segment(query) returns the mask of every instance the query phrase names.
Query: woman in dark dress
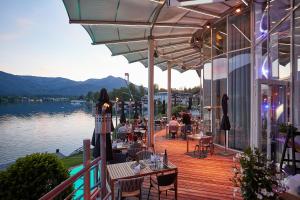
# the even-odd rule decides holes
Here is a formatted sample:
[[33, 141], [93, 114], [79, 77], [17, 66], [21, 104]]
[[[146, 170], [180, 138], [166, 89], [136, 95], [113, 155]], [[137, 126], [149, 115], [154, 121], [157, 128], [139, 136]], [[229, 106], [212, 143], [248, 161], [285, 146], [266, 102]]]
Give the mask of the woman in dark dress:
[[[110, 113], [111, 116], [112, 114], [112, 104], [109, 100], [109, 97], [105, 88], [102, 88], [100, 92], [100, 96], [97, 104], [96, 105], [96, 114], [101, 114], [103, 104], [105, 103], [109, 104], [109, 106], [106, 110], [105, 113]], [[111, 161], [113, 160], [112, 147], [111, 136], [111, 132], [107, 132], [109, 133], [106, 133], [106, 159], [107, 161]], [[100, 134], [97, 134], [97, 139], [95, 135], [95, 129], [94, 131], [92, 141], [92, 145], [94, 146], [93, 153], [94, 158], [96, 158], [100, 156]], [[113, 125], [111, 120], [111, 131], [114, 131], [114, 128]]]

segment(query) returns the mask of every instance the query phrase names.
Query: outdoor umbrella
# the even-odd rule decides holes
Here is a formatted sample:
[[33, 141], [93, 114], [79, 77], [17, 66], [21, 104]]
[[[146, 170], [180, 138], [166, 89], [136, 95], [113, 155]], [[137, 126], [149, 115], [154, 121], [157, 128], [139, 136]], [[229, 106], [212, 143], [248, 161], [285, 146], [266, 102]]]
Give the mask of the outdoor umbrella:
[[126, 119], [124, 109], [124, 101], [122, 101], [121, 104], [121, 112], [120, 119], [120, 123], [125, 123], [126, 121]]
[[162, 114], [165, 114], [165, 100], [163, 100], [162, 105]]
[[224, 94], [222, 98], [222, 104], [223, 116], [221, 122], [220, 129], [225, 131], [225, 153], [227, 149], [226, 145], [227, 133], [227, 131], [231, 129], [230, 122], [228, 116], [228, 99], [229, 99], [227, 95], [228, 94]]

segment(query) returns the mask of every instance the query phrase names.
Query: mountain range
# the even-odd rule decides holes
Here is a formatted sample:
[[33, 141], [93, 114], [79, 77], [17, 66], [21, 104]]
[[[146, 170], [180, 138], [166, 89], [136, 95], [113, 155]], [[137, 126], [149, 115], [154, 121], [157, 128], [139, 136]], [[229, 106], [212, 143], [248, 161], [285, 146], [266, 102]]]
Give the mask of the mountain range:
[[18, 96], [72, 96], [86, 95], [90, 91], [99, 91], [103, 87], [110, 91], [122, 87], [127, 87], [125, 79], [119, 77], [109, 76], [105, 78], [99, 79], [89, 79], [85, 81], [76, 81], [64, 78], [58, 77], [54, 78], [50, 77], [24, 76], [11, 74], [4, 72], [0, 71], [0, 96], [7, 96], [11, 95]]

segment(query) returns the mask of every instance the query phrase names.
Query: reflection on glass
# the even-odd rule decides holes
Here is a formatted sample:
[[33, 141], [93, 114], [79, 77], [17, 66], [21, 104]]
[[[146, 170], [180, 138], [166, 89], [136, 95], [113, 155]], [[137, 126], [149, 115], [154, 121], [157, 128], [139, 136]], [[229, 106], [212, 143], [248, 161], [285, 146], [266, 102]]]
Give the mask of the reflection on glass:
[[290, 11], [291, 7], [290, 0], [272, 0], [271, 2], [270, 0], [269, 10], [270, 28], [270, 29], [272, 28]]
[[256, 42], [260, 41], [262, 39], [266, 36], [268, 29], [268, 19], [267, 6], [267, 2], [261, 3], [260, 2], [258, 3], [255, 2], [254, 4], [255, 10], [255, 38]]
[[237, 15], [229, 16], [229, 36], [228, 34], [229, 40], [229, 51], [241, 49], [241, 48], [250, 47], [250, 12], [246, 12], [239, 15]]
[[212, 114], [212, 122], [213, 126], [212, 127], [214, 132], [216, 136], [214, 141], [220, 144], [224, 144], [224, 131], [220, 131], [220, 125], [223, 113], [221, 108], [221, 104], [222, 96], [227, 93], [227, 57], [225, 56], [221, 56], [216, 58], [213, 60], [213, 75], [212, 96], [212, 107], [213, 105]]
[[265, 40], [259, 43], [255, 48], [255, 78], [258, 79], [268, 79], [269, 77], [269, 68], [268, 63], [267, 46], [267, 41], [265, 38]]
[[[204, 64], [203, 71], [203, 93], [204, 101], [203, 108], [211, 106], [211, 85], [212, 71], [212, 67], [211, 62], [208, 62]], [[210, 124], [211, 116], [210, 111], [207, 110], [209, 109], [203, 109], [203, 118], [206, 131], [210, 131]]]
[[213, 27], [213, 56], [219, 55], [225, 53], [226, 53], [227, 32], [226, 27], [226, 18], [218, 23]]
[[280, 80], [288, 80], [290, 77], [291, 68], [290, 63], [290, 35], [290, 22], [289, 18], [286, 20], [280, 25], [270, 34], [269, 55], [271, 64], [270, 73], [270, 78]]
[[231, 128], [229, 136], [229, 147], [234, 149], [243, 150], [249, 146], [250, 136], [250, 50], [241, 51], [229, 54], [229, 74], [228, 78], [229, 108], [229, 117], [231, 124]]
[[[294, 115], [294, 124], [300, 131], [300, 100], [299, 102], [300, 96], [300, 8], [298, 8], [294, 13], [294, 21], [295, 25], [293, 26], [294, 30], [294, 38], [293, 36], [294, 42], [294, 47], [293, 45], [294, 51], [294, 62], [296, 66], [295, 67], [295, 72], [293, 72], [294, 77], [294, 90], [293, 94], [294, 100], [294, 109], [293, 107]], [[299, 3], [300, 3], [300, 1], [296, 2]]]

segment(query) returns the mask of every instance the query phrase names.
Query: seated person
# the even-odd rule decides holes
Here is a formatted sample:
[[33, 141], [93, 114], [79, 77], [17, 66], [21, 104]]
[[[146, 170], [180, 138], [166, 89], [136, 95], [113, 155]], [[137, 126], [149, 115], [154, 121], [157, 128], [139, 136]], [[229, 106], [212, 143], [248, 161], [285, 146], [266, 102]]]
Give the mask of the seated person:
[[133, 142], [129, 147], [129, 149], [133, 149], [142, 148], [142, 144], [138, 142], [138, 138], [135, 134], [133, 137]]
[[118, 130], [118, 133], [127, 133], [127, 128], [125, 123], [122, 123]]
[[136, 153], [142, 150], [142, 144], [138, 142], [138, 137], [134, 135], [133, 138], [133, 143], [129, 146], [127, 154], [127, 159], [132, 160], [136, 160]]
[[179, 125], [178, 121], [177, 121], [175, 116], [173, 115], [171, 120], [169, 122], [169, 126], [179, 126]]
[[132, 133], [132, 127], [128, 120], [126, 121], [126, 125], [125, 125], [127, 129], [128, 134], [129, 133]]
[[175, 138], [175, 136], [177, 133], [179, 125], [178, 121], [177, 121], [175, 116], [172, 116], [172, 120], [169, 121], [169, 133], [171, 133], [173, 138]]

